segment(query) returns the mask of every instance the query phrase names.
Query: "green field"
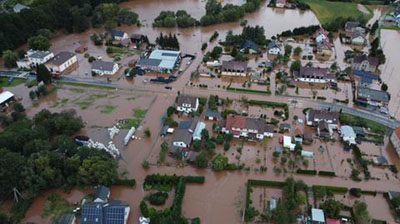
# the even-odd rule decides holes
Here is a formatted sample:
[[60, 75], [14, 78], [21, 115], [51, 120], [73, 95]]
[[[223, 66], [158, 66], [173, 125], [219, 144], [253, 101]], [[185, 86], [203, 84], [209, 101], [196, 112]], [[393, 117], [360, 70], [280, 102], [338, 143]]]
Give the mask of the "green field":
[[8, 82], [9, 78], [7, 77], [0, 77], [0, 87], [13, 87], [21, 84], [26, 82], [26, 79], [19, 78], [15, 78], [10, 82]]
[[330, 23], [340, 17], [345, 18], [350, 18], [357, 19], [363, 16], [367, 21], [372, 17], [372, 13], [369, 8], [370, 14], [365, 14], [358, 9], [357, 3], [339, 2], [331, 2], [324, 0], [302, 0], [303, 2], [308, 4], [311, 8], [322, 25]]

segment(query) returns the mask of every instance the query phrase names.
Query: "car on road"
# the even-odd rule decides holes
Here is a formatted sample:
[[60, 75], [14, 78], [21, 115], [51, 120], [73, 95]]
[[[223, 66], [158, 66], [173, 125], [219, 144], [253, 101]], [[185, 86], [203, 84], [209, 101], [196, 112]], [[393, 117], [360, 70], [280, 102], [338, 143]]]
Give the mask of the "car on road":
[[172, 87], [170, 86], [165, 86], [165, 89], [172, 90]]

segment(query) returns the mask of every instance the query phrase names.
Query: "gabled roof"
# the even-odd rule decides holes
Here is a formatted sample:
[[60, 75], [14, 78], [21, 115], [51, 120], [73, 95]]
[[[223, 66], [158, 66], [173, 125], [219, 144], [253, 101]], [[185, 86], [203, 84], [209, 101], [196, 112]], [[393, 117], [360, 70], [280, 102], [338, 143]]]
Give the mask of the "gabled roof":
[[394, 129], [395, 134], [397, 135], [398, 139], [400, 139], [400, 127], [398, 127]]
[[332, 121], [333, 124], [338, 124], [339, 114], [337, 111], [333, 111], [321, 110], [310, 109], [308, 112], [308, 118], [310, 121], [319, 120]]
[[125, 33], [126, 32], [119, 30], [112, 30], [111, 32], [111, 36], [116, 37], [123, 37]]
[[211, 117], [219, 119], [220, 117], [221, 119], [221, 116], [219, 112], [214, 110], [208, 109], [205, 111], [205, 116], [207, 117]]
[[369, 56], [363, 55], [356, 55], [358, 56], [354, 56], [353, 61], [353, 63], [359, 64], [366, 60], [368, 61], [371, 66], [377, 66], [379, 64], [379, 60], [377, 58]]
[[329, 131], [329, 126], [327, 122], [323, 121], [322, 121], [318, 123], [318, 129], [321, 131]]
[[302, 136], [303, 134], [302, 130], [300, 128], [296, 128], [294, 131], [294, 136], [298, 137], [296, 136]]
[[360, 22], [356, 21], [350, 21], [346, 22], [345, 26], [345, 30], [351, 30], [358, 27], [359, 25], [360, 27]]
[[328, 79], [335, 79], [335, 76], [328, 71], [330, 70], [326, 68], [312, 67], [301, 67], [299, 72], [295, 72], [294, 75], [296, 79], [296, 77], [307, 78]]
[[68, 52], [64, 51], [66, 52], [61, 52], [56, 55], [51, 59], [46, 62], [46, 64], [49, 64], [59, 66], [63, 64], [69, 60], [71, 58], [75, 56], [76, 55], [70, 52]]
[[389, 97], [387, 93], [383, 91], [367, 88], [368, 87], [359, 86], [357, 89], [357, 96], [361, 98], [365, 98], [369, 100], [383, 102], [389, 102]]
[[242, 129], [245, 128], [246, 122], [246, 121], [245, 117], [238, 115], [231, 114], [227, 115], [226, 123], [226, 127], [229, 131], [230, 130], [233, 128], [238, 128]]
[[311, 215], [312, 221], [321, 222], [325, 222], [325, 218], [323, 210], [319, 209], [312, 208]]
[[364, 39], [365, 40], [366, 39], [364, 35], [359, 31], [353, 31], [355, 32], [351, 32], [349, 35], [351, 39], [354, 39], [360, 37]]
[[352, 127], [350, 126], [345, 125], [341, 127], [341, 133], [343, 137], [355, 137], [356, 135]]
[[323, 29], [324, 28], [320, 28], [314, 32], [313, 37], [314, 38], [319, 37], [317, 36], [324, 35], [326, 37], [328, 36], [329, 32]]
[[111, 200], [108, 206], [104, 207], [104, 224], [125, 224], [125, 212], [127, 207], [129, 207], [130, 206], [121, 204], [121, 202], [117, 200], [113, 200], [112, 202]]
[[18, 3], [14, 5], [13, 10], [14, 12], [18, 13], [23, 10], [26, 9], [30, 9], [29, 7], [19, 3]]
[[1, 104], [13, 97], [14, 97], [14, 94], [9, 91], [3, 91], [5, 92], [1, 92], [0, 95], [0, 104]]
[[255, 50], [253, 51], [258, 51], [259, 49], [257, 44], [250, 40], [246, 40], [245, 42], [241, 44], [240, 48], [242, 49], [247, 48]]
[[104, 71], [113, 71], [115, 63], [113, 62], [108, 62], [100, 60], [95, 60], [97, 61], [92, 62], [92, 69]]
[[248, 69], [247, 64], [248, 64], [247, 61], [236, 61], [233, 60], [229, 61], [223, 61], [222, 64], [222, 70], [225, 71], [240, 71], [247, 72]]
[[275, 41], [272, 41], [268, 44], [267, 48], [269, 49], [276, 48], [280, 48], [280, 44], [279, 43]]
[[87, 203], [82, 206], [82, 209], [80, 223], [83, 224], [103, 224], [103, 205], [104, 207], [105, 203], [98, 203], [92, 202], [94, 203]]
[[87, 203], [82, 206], [82, 211], [80, 221], [81, 224], [125, 224], [125, 214], [126, 210], [129, 210], [129, 205], [122, 204], [120, 201], [114, 200], [107, 203], [97, 203], [95, 202], [91, 203]]
[[192, 96], [188, 95], [179, 95], [177, 100], [177, 104], [178, 106], [182, 106], [184, 104], [189, 104], [192, 106], [190, 107], [195, 107], [197, 102], [197, 97]]
[[172, 142], [183, 142], [187, 145], [189, 145], [190, 144], [192, 140], [193, 134], [186, 129], [179, 129], [175, 131], [173, 137]]
[[354, 70], [353, 73], [353, 75], [358, 76], [360, 79], [361, 83], [365, 83], [370, 84], [373, 82], [371, 81], [377, 80], [375, 81], [379, 80], [379, 76], [372, 73], [359, 70]]
[[110, 192], [109, 188], [108, 188], [104, 186], [99, 186], [96, 191], [95, 199], [101, 199], [103, 201], [107, 201], [108, 199], [108, 195], [109, 197]]

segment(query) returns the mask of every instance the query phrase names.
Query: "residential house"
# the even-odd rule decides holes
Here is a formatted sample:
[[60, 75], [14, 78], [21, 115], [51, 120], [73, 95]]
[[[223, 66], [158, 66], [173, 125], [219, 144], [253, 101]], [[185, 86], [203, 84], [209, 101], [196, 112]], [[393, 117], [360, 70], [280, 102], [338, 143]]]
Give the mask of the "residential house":
[[284, 8], [286, 5], [286, 0], [276, 0], [275, 7], [280, 8]]
[[358, 27], [360, 27], [360, 22], [356, 21], [347, 21], [345, 24], [345, 31], [348, 32], [353, 32], [358, 30]]
[[14, 5], [13, 10], [15, 13], [20, 13], [22, 10], [29, 9], [31, 8], [27, 6], [19, 3], [18, 3]]
[[201, 136], [202, 131], [206, 128], [206, 124], [203, 122], [198, 122], [195, 129], [193, 133], [193, 140], [201, 140], [202, 138], [202, 134]]
[[165, 50], [155, 49], [157, 50], [152, 51], [148, 58], [140, 58], [138, 62], [137, 61], [136, 66], [146, 71], [164, 73], [172, 73], [175, 68], [179, 66], [181, 55], [181, 51]]
[[187, 113], [196, 112], [199, 106], [199, 99], [196, 97], [188, 95], [179, 95], [177, 99], [176, 107], [177, 111]]
[[300, 71], [296, 71], [293, 73], [295, 82], [296, 81], [314, 83], [326, 83], [335, 82], [336, 78], [334, 74], [331, 74], [328, 68], [305, 67], [300, 67]]
[[268, 47], [267, 45], [268, 54], [272, 55], [275, 55], [282, 54], [281, 45], [277, 42], [275, 41], [271, 41], [268, 45]]
[[113, 39], [116, 40], [124, 40], [129, 38], [128, 34], [126, 32], [119, 30], [112, 30], [110, 34]]
[[379, 64], [379, 60], [377, 58], [369, 56], [363, 55], [358, 55], [360, 56], [355, 56], [354, 58], [350, 60], [352, 69], [354, 70], [358, 70], [370, 72], [375, 72]]
[[325, 137], [329, 138], [333, 135], [333, 131], [331, 126], [325, 121], [320, 121], [317, 126], [317, 133], [319, 137]]
[[379, 76], [373, 73], [359, 70], [354, 70], [353, 73], [354, 79], [357, 81], [358, 85], [364, 86], [366, 87], [372, 84], [373, 83], [377, 83], [379, 80], [380, 79]]
[[396, 127], [390, 137], [390, 141], [394, 147], [398, 156], [400, 157], [400, 127]]
[[17, 64], [18, 68], [28, 68], [35, 67], [38, 65], [46, 63], [49, 60], [54, 57], [54, 54], [52, 52], [48, 51], [43, 51], [29, 50], [23, 59], [17, 61]]
[[296, 144], [292, 143], [292, 138], [289, 136], [283, 136], [283, 147], [289, 149], [290, 151], [294, 151], [295, 149], [295, 145]]
[[229, 114], [226, 119], [226, 121], [222, 120], [219, 123], [220, 128], [223, 133], [227, 134], [231, 133], [236, 138], [242, 137], [247, 138], [253, 140], [261, 140], [267, 137], [273, 137], [274, 130], [274, 126], [266, 124], [264, 120], [259, 118], [252, 118], [246, 117], [239, 115]]
[[302, 144], [303, 142], [303, 133], [301, 129], [300, 128], [296, 128], [294, 131], [294, 141], [297, 143]]
[[340, 220], [338, 219], [326, 218], [326, 224], [341, 224]]
[[193, 135], [199, 122], [199, 118], [195, 117], [194, 119], [186, 121], [181, 121], [178, 126], [174, 134], [172, 141], [172, 145], [179, 148], [189, 148], [191, 144], [193, 139]]
[[2, 111], [6, 109], [9, 105], [11, 103], [14, 101], [15, 101], [15, 97], [14, 94], [9, 91], [5, 91], [0, 93], [0, 111]]
[[313, 224], [324, 224], [325, 222], [325, 218], [323, 210], [321, 209], [312, 208], [311, 213], [311, 220]]
[[303, 143], [306, 144], [312, 144], [313, 140], [313, 135], [311, 133], [304, 131], [303, 136]]
[[284, 132], [288, 131], [289, 132], [290, 132], [291, 126], [289, 123], [281, 123], [280, 126], [280, 130]]
[[361, 86], [358, 86], [356, 92], [356, 100], [354, 101], [360, 105], [366, 106], [381, 107], [385, 107], [388, 105], [389, 101], [389, 96], [386, 92], [365, 87]]
[[349, 42], [354, 45], [365, 45], [367, 42], [367, 40], [364, 34], [359, 31], [355, 31], [348, 34], [348, 36]]
[[323, 121], [329, 124], [332, 128], [333, 129], [337, 129], [339, 121], [339, 113], [335, 111], [321, 110], [309, 109], [306, 114], [306, 124], [309, 126], [317, 126], [318, 124], [319, 123]]
[[249, 75], [248, 61], [236, 61], [232, 60], [230, 61], [224, 61], [222, 62], [221, 71], [221, 75], [224, 76], [236, 76], [245, 77]]
[[141, 34], [133, 33], [132, 35], [131, 33], [130, 39], [132, 43], [141, 43], [145, 41], [145, 36]]
[[78, 221], [76, 221], [76, 216], [74, 214], [70, 213], [66, 214], [65, 214], [61, 216], [57, 222], [53, 222], [53, 224], [74, 224]]
[[100, 60], [95, 60], [97, 61], [92, 62], [92, 73], [100, 75], [100, 76], [105, 75], [109, 75], [111, 76], [115, 74], [119, 69], [119, 65], [113, 62], [109, 62]]
[[80, 45], [79, 47], [75, 49], [75, 53], [83, 54], [84, 53], [88, 50], [88, 47], [84, 45]]
[[316, 43], [321, 43], [325, 41], [327, 41], [330, 39], [328, 38], [329, 32], [325, 30], [322, 27], [316, 31], [315, 32], [313, 35], [313, 37]]
[[110, 192], [109, 188], [108, 188], [104, 186], [100, 186], [96, 189], [96, 193], [93, 201], [96, 202], [108, 202], [108, 200], [110, 196]]
[[95, 202], [87, 203], [82, 206], [81, 218], [80, 219], [80, 224], [111, 224], [109, 223], [118, 224], [126, 224], [129, 216], [130, 209], [129, 205], [121, 203], [121, 201], [113, 200], [108, 203], [100, 202]]
[[250, 40], [246, 40], [245, 42], [240, 45], [240, 52], [242, 53], [246, 53], [248, 52], [250, 54], [257, 54], [259, 51], [258, 45], [252, 41]]
[[386, 157], [382, 156], [377, 156], [379, 157], [374, 157], [373, 160], [373, 164], [379, 166], [388, 166], [389, 164], [388, 159], [387, 161]]
[[351, 126], [343, 125], [340, 130], [340, 134], [341, 136], [343, 141], [348, 143], [351, 144], [356, 144], [356, 134]]
[[317, 42], [317, 43], [314, 49], [317, 54], [324, 57], [327, 56], [331, 56], [332, 54], [333, 44], [331, 43], [327, 40], [321, 42]]
[[207, 109], [205, 112], [205, 119], [208, 120], [213, 121], [217, 121], [221, 119], [222, 118], [220, 113], [219, 112], [215, 110]]
[[48, 68], [50, 72], [62, 73], [63, 72], [69, 72], [71, 71], [78, 66], [77, 56], [74, 54], [70, 52], [60, 52], [52, 58], [45, 63], [46, 67]]

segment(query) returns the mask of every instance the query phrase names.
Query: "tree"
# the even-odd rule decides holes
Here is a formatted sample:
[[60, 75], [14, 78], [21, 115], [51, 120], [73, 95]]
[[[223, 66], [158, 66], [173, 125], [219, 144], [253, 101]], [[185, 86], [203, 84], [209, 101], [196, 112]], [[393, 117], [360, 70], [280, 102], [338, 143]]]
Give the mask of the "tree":
[[16, 67], [17, 56], [10, 50], [5, 50], [7, 51], [3, 51], [2, 56], [3, 54], [4, 64], [5, 67], [10, 69], [11, 68]]
[[83, 160], [81, 167], [79, 169], [80, 180], [82, 184], [87, 185], [110, 185], [114, 183], [118, 176], [117, 171], [118, 163], [114, 160], [109, 160], [103, 159], [98, 156], [93, 156]]
[[0, 166], [4, 168], [2, 170], [0, 173], [0, 197], [2, 200], [9, 199], [12, 194], [12, 189], [15, 187], [20, 190], [24, 189], [23, 188], [24, 176], [20, 169], [26, 166], [26, 162], [22, 155], [18, 153], [10, 151], [6, 149], [0, 149], [1, 156], [0, 159]]
[[376, 20], [374, 24], [372, 26], [370, 30], [370, 32], [373, 36], [374, 35], [376, 31], [379, 27], [379, 20]]
[[386, 92], [388, 89], [388, 85], [386, 83], [382, 83], [381, 88], [381, 90]]
[[149, 162], [147, 160], [143, 160], [142, 162], [142, 166], [144, 169], [148, 169], [150, 166]]
[[215, 149], [215, 145], [211, 140], [207, 140], [205, 144], [205, 149], [209, 151]]
[[45, 37], [41, 35], [37, 35], [39, 36], [34, 36], [29, 38], [28, 41], [29, 48], [30, 48], [34, 50], [39, 50], [44, 51], [48, 50], [51, 46], [50, 40]]
[[195, 151], [199, 151], [201, 148], [201, 141], [197, 140], [194, 140], [192, 143], [192, 147]]
[[300, 47], [296, 47], [293, 52], [295, 54], [293, 55], [299, 56], [302, 52], [302, 48]]
[[212, 164], [212, 169], [215, 171], [221, 171], [225, 169], [228, 164], [229, 161], [227, 157], [226, 157], [221, 154], [219, 154], [213, 159]]
[[208, 166], [208, 160], [206, 156], [206, 154], [204, 151], [200, 153], [197, 157], [194, 163], [197, 168], [207, 168]]
[[203, 129], [201, 132], [201, 136], [203, 140], [204, 139], [206, 142], [209, 138], [209, 133], [207, 129]]
[[367, 208], [367, 204], [363, 202], [361, 202], [357, 200], [353, 206], [353, 210], [355, 219], [357, 223], [362, 224], [368, 224], [370, 221], [370, 217]]
[[146, 128], [144, 132], [145, 136], [147, 137], [151, 137], [151, 132], [149, 128]]
[[290, 71], [292, 72], [296, 71], [300, 71], [301, 65], [301, 64], [300, 60], [297, 60], [293, 62], [290, 67]]
[[50, 72], [44, 64], [41, 64], [37, 66], [36, 73], [37, 73], [36, 78], [38, 82], [44, 81], [43, 82], [46, 84], [50, 84], [51, 82], [52, 76]]
[[323, 209], [325, 213], [328, 217], [335, 218], [337, 219], [340, 218], [340, 212], [343, 208], [343, 206], [341, 202], [334, 200], [330, 199], [321, 204], [321, 209]]
[[126, 24], [129, 25], [136, 24], [138, 20], [138, 14], [134, 12], [130, 11], [130, 9], [126, 8], [119, 10], [119, 12], [117, 18], [118, 22], [122, 24]]
[[230, 148], [230, 144], [227, 142], [225, 142], [224, 147], [224, 151], [228, 151]]

